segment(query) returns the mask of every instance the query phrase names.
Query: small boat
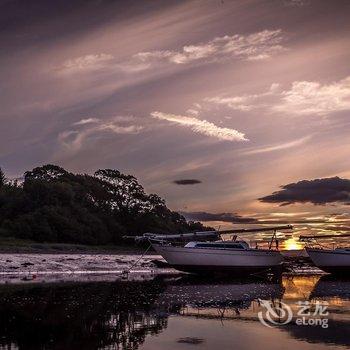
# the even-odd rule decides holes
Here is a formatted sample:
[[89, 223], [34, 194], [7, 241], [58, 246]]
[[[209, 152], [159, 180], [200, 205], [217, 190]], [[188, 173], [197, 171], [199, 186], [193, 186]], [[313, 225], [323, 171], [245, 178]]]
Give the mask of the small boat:
[[[193, 273], [203, 274], [216, 273], [229, 273], [233, 276], [247, 275], [262, 272], [271, 272], [280, 271], [282, 267], [283, 257], [281, 253], [276, 249], [271, 249], [276, 236], [277, 230], [290, 230], [292, 225], [278, 227], [235, 230], [200, 232], [177, 235], [168, 235], [146, 234], [136, 239], [148, 239], [155, 251], [159, 254], [167, 261], [169, 265], [178, 270]], [[234, 233], [232, 234], [251, 232], [263, 232], [267, 231], [274, 231], [268, 249], [251, 248], [248, 243], [242, 240], [237, 240], [237, 235], [230, 241], [223, 240], [215, 241], [210, 241], [210, 239], [217, 238], [223, 234]], [[183, 246], [178, 246], [179, 241], [190, 241]], [[201, 241], [204, 237], [205, 241]]]
[[337, 238], [350, 237], [350, 234], [346, 234], [344, 235], [302, 236], [301, 235], [300, 240], [308, 242], [308, 246], [305, 247], [305, 249], [315, 266], [326, 272], [334, 274], [341, 274], [350, 272], [350, 248], [342, 248], [340, 247], [332, 249], [328, 249], [323, 247], [319, 247], [309, 244], [313, 240], [318, 239]]

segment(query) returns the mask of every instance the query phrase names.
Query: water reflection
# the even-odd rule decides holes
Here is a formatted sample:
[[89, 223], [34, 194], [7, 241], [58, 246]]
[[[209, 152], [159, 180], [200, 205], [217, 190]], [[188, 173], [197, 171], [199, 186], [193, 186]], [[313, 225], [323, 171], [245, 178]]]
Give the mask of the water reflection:
[[[232, 344], [236, 344], [239, 349], [253, 349], [257, 342], [267, 342], [271, 350], [280, 348], [282, 341], [286, 348], [298, 347], [308, 349], [307, 343], [316, 343], [318, 349], [332, 344], [345, 347], [350, 347], [350, 340], [346, 331], [350, 328], [350, 281], [333, 279], [325, 276], [286, 276], [280, 281], [271, 281], [251, 280], [218, 282], [189, 277], [156, 278], [150, 281], [127, 281], [90, 283], [7, 285], [0, 286], [0, 349], [7, 349], [152, 349], [176, 349], [183, 346], [194, 345], [203, 348], [212, 348], [215, 340], [223, 348], [232, 348]], [[294, 323], [270, 329], [260, 324], [257, 315], [263, 308], [258, 299], [271, 300], [277, 304], [282, 301], [290, 306], [295, 313], [299, 301], [308, 301], [312, 305], [320, 300], [329, 302], [329, 329], [324, 329], [314, 326], [298, 326]]]
[[266, 299], [277, 300], [282, 298], [284, 290], [282, 283], [254, 280], [218, 281], [209, 282], [204, 279], [189, 276], [184, 278], [179, 278], [168, 281], [166, 287], [154, 304], [157, 309], [170, 314], [177, 314], [183, 316], [191, 316], [207, 318], [211, 317], [221, 319], [238, 317], [242, 318], [255, 317], [257, 316], [257, 308], [259, 304], [258, 299]]
[[162, 290], [162, 285], [153, 281], [141, 283], [97, 283], [81, 284], [17, 286], [2, 286], [0, 290], [0, 343], [3, 348], [10, 349], [14, 348], [25, 349], [91, 349], [108, 348], [119, 349], [134, 349], [143, 342], [147, 334], [157, 334], [168, 324], [165, 316], [152, 314], [151, 306]]

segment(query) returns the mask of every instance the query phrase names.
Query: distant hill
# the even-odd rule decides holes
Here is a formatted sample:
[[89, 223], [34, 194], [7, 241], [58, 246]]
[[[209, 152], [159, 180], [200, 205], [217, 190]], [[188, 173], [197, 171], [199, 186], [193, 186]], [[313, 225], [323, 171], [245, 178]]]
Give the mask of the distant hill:
[[5, 175], [0, 170], [0, 237], [12, 237], [42, 242], [74, 243], [91, 245], [120, 244], [124, 234], [132, 235], [141, 234], [145, 232], [166, 233], [184, 232], [207, 229], [200, 222], [187, 222], [183, 216], [167, 208], [164, 200], [155, 194], [147, 194], [134, 176], [123, 174], [116, 170], [109, 169], [99, 170], [92, 175], [82, 174], [74, 174], [56, 165], [43, 165], [25, 173], [23, 183], [19, 184], [15, 182], [7, 181]]

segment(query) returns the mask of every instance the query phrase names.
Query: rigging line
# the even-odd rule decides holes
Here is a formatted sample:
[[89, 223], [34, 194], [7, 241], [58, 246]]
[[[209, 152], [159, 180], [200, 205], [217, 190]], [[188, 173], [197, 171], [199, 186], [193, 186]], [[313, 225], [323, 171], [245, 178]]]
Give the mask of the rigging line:
[[147, 248], [131, 266], [127, 269], [122, 272], [121, 275], [127, 274], [131, 272], [131, 271], [138, 263], [144, 256], [152, 246], [150, 243], [149, 246]]

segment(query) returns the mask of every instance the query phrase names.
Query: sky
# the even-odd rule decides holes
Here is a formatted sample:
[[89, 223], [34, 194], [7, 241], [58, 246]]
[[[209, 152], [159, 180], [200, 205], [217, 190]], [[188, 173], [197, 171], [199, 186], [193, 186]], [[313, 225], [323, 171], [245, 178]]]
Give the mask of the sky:
[[188, 218], [199, 219], [216, 227], [225, 227], [262, 224], [295, 223], [299, 233], [350, 232], [350, 67], [350, 1], [295, 0], [245, 1], [136, 1], [86, 0], [38, 1], [0, 0], [0, 165], [9, 178], [20, 177], [26, 170], [48, 163], [54, 163], [74, 172], [91, 173], [100, 168], [112, 168], [136, 176], [148, 191], [162, 195], [171, 209], [183, 212]]

